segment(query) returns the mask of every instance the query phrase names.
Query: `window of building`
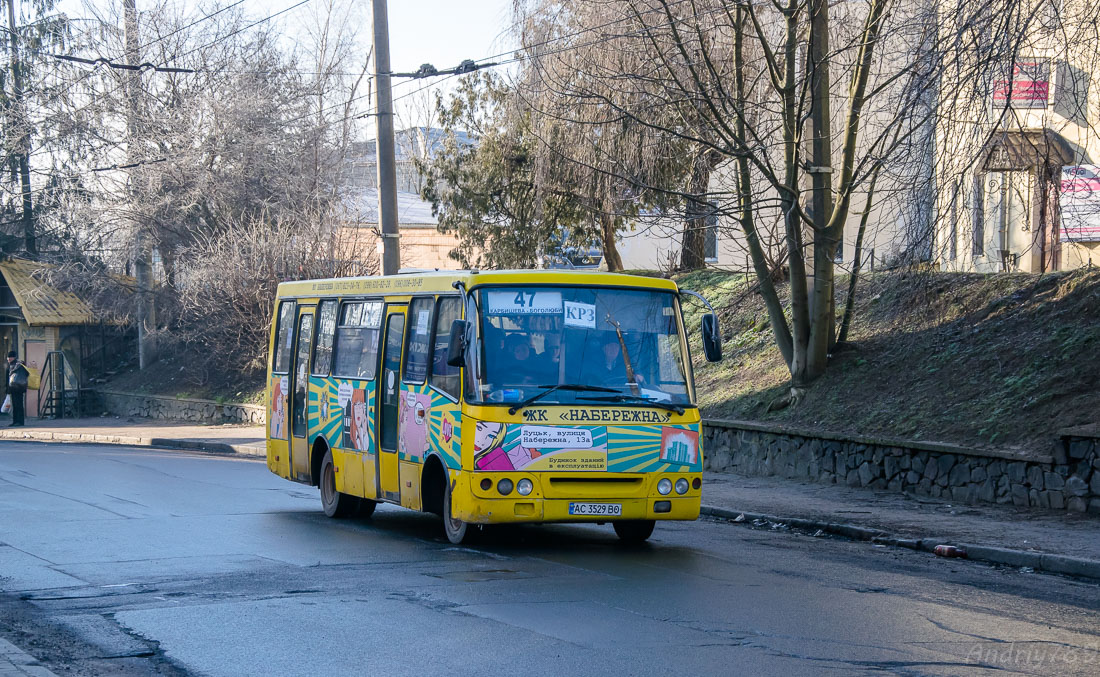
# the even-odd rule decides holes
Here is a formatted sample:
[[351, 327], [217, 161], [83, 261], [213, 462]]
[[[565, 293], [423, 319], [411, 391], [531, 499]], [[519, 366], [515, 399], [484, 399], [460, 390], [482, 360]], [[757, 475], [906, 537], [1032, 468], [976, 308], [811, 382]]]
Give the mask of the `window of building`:
[[450, 328], [453, 321], [461, 319], [461, 298], [451, 296], [441, 298], [438, 303], [436, 317], [431, 376], [431, 385], [444, 393], [457, 400], [459, 391], [460, 368], [448, 365], [447, 360], [449, 349]]
[[383, 308], [382, 301], [346, 302], [341, 309], [339, 324], [336, 329], [333, 364], [333, 375], [342, 377], [371, 380], [376, 376], [379, 340]]
[[431, 338], [432, 318], [435, 300], [430, 297], [414, 299], [410, 305], [404, 371], [404, 382], [409, 383], [421, 384], [425, 382], [431, 350]]
[[337, 301], [331, 300], [320, 303], [318, 330], [313, 365], [313, 375], [320, 376], [328, 376], [330, 372], [337, 315]]
[[285, 301], [280, 304], [278, 315], [275, 346], [275, 354], [273, 362], [273, 373], [288, 374], [290, 369], [291, 354], [293, 344], [294, 316], [297, 304], [293, 301]]

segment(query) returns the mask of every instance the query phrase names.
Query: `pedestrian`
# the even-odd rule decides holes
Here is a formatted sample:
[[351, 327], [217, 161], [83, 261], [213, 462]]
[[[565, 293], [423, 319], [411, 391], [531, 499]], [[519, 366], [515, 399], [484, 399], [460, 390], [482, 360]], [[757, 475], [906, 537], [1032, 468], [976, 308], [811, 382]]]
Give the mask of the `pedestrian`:
[[7, 356], [8, 393], [12, 401], [12, 422], [9, 426], [23, 426], [25, 422], [25, 397], [29, 380], [29, 372], [23, 364], [19, 362], [15, 351], [10, 351]]

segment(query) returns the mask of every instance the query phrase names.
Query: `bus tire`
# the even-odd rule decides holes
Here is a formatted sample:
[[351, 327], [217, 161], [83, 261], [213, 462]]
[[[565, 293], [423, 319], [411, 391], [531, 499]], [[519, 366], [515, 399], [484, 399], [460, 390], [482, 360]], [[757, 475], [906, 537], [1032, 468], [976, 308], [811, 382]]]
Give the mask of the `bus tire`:
[[378, 504], [377, 501], [365, 498], [360, 498], [358, 502], [357, 511], [357, 516], [361, 518], [369, 518], [373, 515]]
[[335, 487], [335, 469], [331, 451], [327, 449], [322, 463], [319, 484], [322, 504], [325, 514], [332, 518], [341, 518], [350, 515], [358, 506], [358, 498], [337, 491]]
[[625, 543], [637, 544], [646, 541], [651, 535], [655, 526], [655, 520], [630, 520], [628, 521], [617, 521], [613, 522], [613, 527], [620, 540]]
[[457, 545], [467, 541], [469, 532], [469, 525], [465, 522], [453, 517], [451, 508], [452, 502], [451, 485], [449, 480], [445, 480], [444, 484], [443, 505], [443, 513], [442, 517], [445, 534], [450, 542]]

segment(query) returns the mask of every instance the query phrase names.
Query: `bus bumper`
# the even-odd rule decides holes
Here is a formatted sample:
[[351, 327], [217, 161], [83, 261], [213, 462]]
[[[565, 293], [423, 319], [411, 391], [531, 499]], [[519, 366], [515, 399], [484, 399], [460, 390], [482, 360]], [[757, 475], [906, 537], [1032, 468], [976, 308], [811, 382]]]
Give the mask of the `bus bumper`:
[[[471, 497], [452, 506], [453, 515], [463, 521], [474, 524], [485, 524], [531, 522], [606, 522], [624, 520], [696, 520], [700, 512], [700, 500], [699, 496], [675, 497], [656, 497], [621, 499], [556, 499], [522, 497], [493, 499]], [[617, 514], [578, 515], [571, 511], [571, 504], [619, 506]]]

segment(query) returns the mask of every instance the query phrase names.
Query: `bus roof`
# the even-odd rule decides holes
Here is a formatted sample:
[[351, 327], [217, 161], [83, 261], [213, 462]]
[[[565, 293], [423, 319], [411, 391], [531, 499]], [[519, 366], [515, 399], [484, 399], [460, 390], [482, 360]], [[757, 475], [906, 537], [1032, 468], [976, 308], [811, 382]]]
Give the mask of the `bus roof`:
[[675, 282], [663, 278], [594, 271], [555, 270], [521, 270], [481, 271], [471, 270], [412, 272], [388, 276], [353, 277], [283, 282], [278, 287], [277, 296], [305, 298], [324, 296], [347, 296], [354, 295], [435, 293], [453, 290], [453, 283], [461, 281], [471, 290], [481, 285], [524, 285], [533, 284], [556, 285], [591, 285], [615, 287], [633, 287], [677, 291]]

